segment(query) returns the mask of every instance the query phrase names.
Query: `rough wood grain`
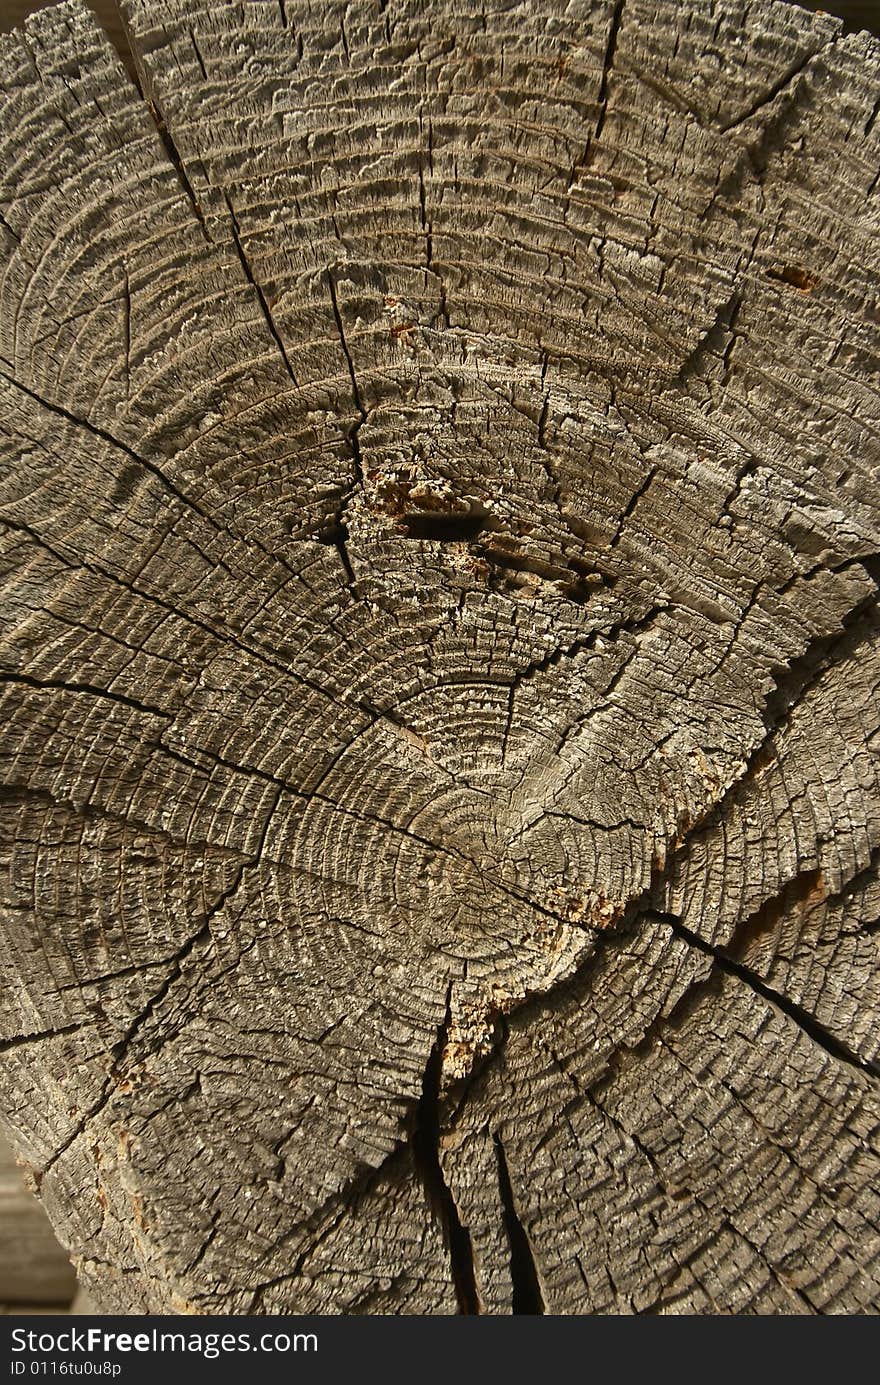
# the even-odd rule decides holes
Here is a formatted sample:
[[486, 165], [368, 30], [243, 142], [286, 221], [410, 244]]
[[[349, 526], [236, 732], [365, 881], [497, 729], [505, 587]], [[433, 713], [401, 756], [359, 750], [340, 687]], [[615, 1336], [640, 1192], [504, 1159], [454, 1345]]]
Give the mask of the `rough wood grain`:
[[[114, 46], [124, 59], [128, 60], [127, 43], [124, 34], [119, 7], [115, 0], [91, 0], [89, 7]], [[51, 4], [53, 0], [2, 0], [0, 7], [0, 31], [5, 32], [22, 25], [28, 15]]]
[[95, 1303], [108, 1311], [395, 1313], [871, 1312], [880, 1284], [877, 914], [880, 837], [877, 566], [880, 46], [831, 20], [766, 0], [529, 0], [338, 3], [124, 0], [140, 94], [82, 4], [69, 0], [2, 41], [0, 388], [4, 699], [3, 1100], [10, 1132]]

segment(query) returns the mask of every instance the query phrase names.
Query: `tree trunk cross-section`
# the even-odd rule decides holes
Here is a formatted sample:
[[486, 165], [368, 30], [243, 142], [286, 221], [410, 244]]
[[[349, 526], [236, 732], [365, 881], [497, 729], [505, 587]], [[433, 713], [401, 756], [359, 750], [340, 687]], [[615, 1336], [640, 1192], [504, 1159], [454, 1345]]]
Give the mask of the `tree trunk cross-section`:
[[880, 1289], [878, 438], [880, 431], [880, 45], [832, 19], [766, 0], [123, 0], [139, 91], [84, 4], [69, 0], [0, 40], [0, 413], [3, 645], [2, 1105], [10, 1136], [96, 1304], [110, 1311], [224, 1313], [857, 1313], [874, 1311]]

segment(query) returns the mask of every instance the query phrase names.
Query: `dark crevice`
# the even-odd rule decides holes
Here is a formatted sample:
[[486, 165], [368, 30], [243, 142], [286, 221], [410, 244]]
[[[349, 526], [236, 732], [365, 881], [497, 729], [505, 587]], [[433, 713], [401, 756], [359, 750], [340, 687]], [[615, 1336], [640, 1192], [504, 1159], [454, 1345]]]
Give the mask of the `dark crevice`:
[[480, 1314], [480, 1308], [470, 1234], [462, 1223], [453, 1197], [444, 1177], [439, 1154], [440, 1126], [440, 1092], [443, 1051], [450, 1020], [451, 985], [445, 1017], [438, 1029], [437, 1036], [424, 1071], [421, 1097], [416, 1110], [411, 1145], [416, 1170], [421, 1178], [429, 1204], [440, 1221], [449, 1252], [453, 1282], [460, 1313], [467, 1315]]
[[403, 515], [400, 522], [405, 528], [407, 538], [435, 542], [472, 542], [487, 528], [485, 516], [479, 513], [451, 512], [422, 512]]
[[[130, 1046], [132, 1041], [182, 972], [184, 963], [202, 941], [209, 938], [212, 921], [235, 896], [242, 885], [246, 871], [258, 865], [262, 857], [270, 824], [281, 798], [283, 789], [279, 788], [266, 814], [255, 851], [238, 866], [229, 885], [220, 892], [205, 914], [202, 925], [178, 950], [172, 958], [168, 959], [172, 964], [172, 971], [145, 1007], [131, 1022], [122, 1038], [112, 1046], [119, 1059]], [[117, 1069], [115, 1063], [112, 1076]]]
[[604, 58], [599, 95], [600, 110], [595, 129], [594, 139], [598, 140], [602, 133], [607, 115], [610, 79], [614, 66], [618, 37], [626, 0], [617, 0], [612, 15]]
[[166, 153], [176, 173], [179, 183], [187, 198], [205, 239], [209, 240], [204, 214], [184, 166], [183, 161], [160, 110], [153, 97], [149, 97], [146, 102]]
[[167, 712], [126, 695], [85, 683], [58, 679], [40, 679], [24, 674], [3, 670], [0, 674], [0, 686], [7, 684], [16, 684], [40, 691], [59, 691], [85, 695], [98, 699], [115, 702], [144, 715], [157, 717], [166, 721], [173, 720], [174, 714]]
[[[75, 554], [70, 558], [44, 539], [28, 525], [19, 521], [11, 521], [0, 514], [0, 522], [10, 529], [24, 533], [35, 543], [67, 567], [74, 566], [99, 576], [103, 579], [151, 604], [219, 641], [227, 641], [239, 650], [265, 667], [311, 690], [327, 700], [341, 706], [352, 704], [339, 702], [328, 689], [265, 652], [258, 643], [249, 644], [229, 628], [217, 627], [167, 600], [96, 563], [87, 561]], [[244, 773], [253, 773], [271, 782], [282, 782], [262, 771], [247, 769], [225, 762], [232, 768]], [[161, 747], [169, 753], [173, 753], [167, 746]], [[209, 754], [202, 746], [200, 753]]]
[[[312, 1208], [307, 1216], [287, 1227], [274, 1246], [276, 1252], [301, 1242], [308, 1235], [316, 1233], [306, 1246], [291, 1269], [263, 1281], [257, 1287], [248, 1311], [252, 1314], [261, 1312], [266, 1290], [298, 1279], [305, 1261], [316, 1245], [326, 1238], [328, 1228], [320, 1229], [322, 1222], [331, 1217], [330, 1230], [334, 1229], [360, 1199], [368, 1197], [382, 1180], [393, 1182], [399, 1177], [408, 1175], [407, 1157], [410, 1151], [409, 1143], [403, 1139], [396, 1142], [380, 1162], [373, 1166], [362, 1166], [354, 1176], [344, 1181], [332, 1194]], [[286, 1134], [274, 1149], [275, 1154], [288, 1135]]]
[[432, 273], [433, 248], [432, 225], [427, 215], [426, 194], [423, 165], [420, 158], [418, 169], [419, 195], [420, 218], [422, 232], [425, 238], [426, 252], [426, 268], [428, 273]]
[[767, 277], [773, 280], [790, 286], [802, 293], [810, 293], [820, 282], [818, 276], [798, 265], [785, 263], [780, 269], [772, 267], [766, 271]]
[[[537, 422], [538, 447], [543, 451], [549, 451], [546, 434], [550, 405], [550, 398], [549, 391], [544, 394], [542, 405]], [[558, 480], [548, 472], [554, 488], [554, 498], [558, 502], [560, 488]]]
[[797, 78], [803, 73], [815, 57], [824, 50], [825, 44], [823, 48], [812, 50], [791, 64], [775, 82], [755, 99], [743, 112], [720, 125], [721, 133], [726, 133], [745, 123], [765, 107], [769, 105]]
[[199, 928], [169, 961], [170, 971], [146, 1005], [132, 1020], [121, 1038], [113, 1044], [112, 1050], [115, 1055], [109, 1081], [115, 1084], [123, 1079], [124, 1074], [121, 1064], [133, 1041], [146, 1024], [183, 973], [184, 964], [200, 944], [210, 937], [210, 920], [239, 886], [244, 867], [241, 867], [232, 886], [224, 891]]
[[[107, 567], [86, 559], [75, 550], [69, 554], [49, 542], [25, 522], [0, 514], [0, 521], [7, 529], [22, 533], [68, 568], [78, 568], [92, 573], [172, 615], [217, 640], [230, 642], [239, 650], [274, 671], [310, 689], [329, 701], [344, 705], [332, 692], [279, 658], [274, 658], [256, 642], [249, 644], [229, 626], [216, 626]], [[181, 501], [221, 532], [214, 520], [176, 490], [158, 469], [136, 457], [149, 470], [155, 472]], [[253, 539], [245, 538], [243, 543], [253, 542], [258, 551], [290, 572], [287, 564]], [[124, 444], [115, 443], [126, 451]], [[79, 418], [73, 422], [84, 423]]]
[[344, 354], [351, 383], [353, 402], [359, 416], [345, 428], [345, 438], [352, 458], [353, 476], [352, 483], [341, 499], [331, 531], [333, 536], [329, 541], [335, 544], [350, 583], [355, 579], [347, 548], [348, 538], [348, 528], [346, 522], [346, 511], [352, 492], [363, 485], [363, 466], [358, 433], [368, 417], [360, 392], [353, 360], [347, 342], [333, 272], [328, 268], [326, 276], [333, 315], [340, 343]]
[[[121, 10], [120, 4], [115, 0], [114, 9], [118, 23], [113, 25], [112, 16], [106, 16], [106, 12], [100, 13], [92, 6], [92, 16], [122, 61], [139, 94], [143, 97], [143, 93], [137, 70], [136, 60], [131, 35]], [[104, 22], [105, 16], [110, 18], [110, 24]]]
[[472, 1094], [483, 1090], [483, 1074], [490, 1074], [497, 1061], [502, 1058], [509, 1035], [507, 1014], [500, 1011], [488, 1017], [489, 1045], [483, 1052], [475, 1054], [470, 1069], [466, 1075], [452, 1083], [445, 1093], [446, 1101], [446, 1128], [454, 1128]]
[[725, 949], [728, 955], [737, 957], [758, 940], [774, 932], [783, 918], [795, 911], [806, 911], [814, 904], [825, 900], [822, 872], [818, 867], [804, 870], [783, 885], [777, 894], [767, 899], [749, 915], [737, 923]]
[[353, 360], [348, 346], [339, 305], [335, 280], [332, 272], [327, 270], [327, 280], [333, 314], [340, 342], [346, 361], [351, 383], [354, 404], [360, 417], [349, 430], [349, 437], [359, 468], [360, 458], [357, 441], [357, 433], [368, 416], [361, 397]]
[[[880, 554], [869, 552], [847, 557], [838, 562], [830, 563], [825, 559], [819, 558], [808, 570], [796, 569], [777, 589], [778, 595], [785, 596], [793, 589], [815, 580], [817, 576], [838, 575], [859, 567], [880, 589], [880, 575], [875, 566]], [[753, 592], [750, 604], [754, 602], [757, 586]]]
[[753, 140], [742, 146], [731, 170], [720, 183], [713, 198], [713, 203], [726, 200], [733, 202], [739, 201], [749, 180], [762, 187], [772, 157], [794, 139], [804, 118], [806, 99], [810, 94], [810, 87], [800, 86], [778, 103], [773, 113]]
[[[673, 608], [672, 604], [663, 604], [652, 607], [641, 616], [602, 626], [585, 636], [576, 639], [566, 645], [558, 646], [539, 660], [534, 661], [514, 675], [511, 686], [515, 691], [525, 682], [557, 666], [564, 660], [575, 659], [579, 654], [595, 651], [597, 644], [617, 643], [625, 634], [640, 635], [651, 629], [661, 615]], [[602, 696], [607, 696], [609, 687]]]
[[729, 373], [729, 363], [732, 347], [735, 341], [737, 321], [742, 304], [742, 293], [737, 291], [717, 309], [713, 322], [703, 334], [681, 365], [675, 383], [678, 388], [685, 389], [693, 378], [705, 378], [705, 374], [720, 368], [722, 383], [726, 383]]
[[651, 466], [636, 489], [631, 496], [620, 515], [617, 531], [611, 540], [610, 547], [614, 548], [619, 544], [622, 534], [628, 522], [639, 503], [650, 487], [658, 471], [657, 466]]
[[[801, 701], [833, 663], [851, 655], [857, 647], [878, 625], [877, 592], [870, 592], [856, 602], [840, 619], [842, 630], [813, 638], [803, 653], [774, 672], [775, 686], [765, 699], [763, 716], [769, 735], [775, 732], [787, 719], [793, 707]], [[867, 565], [870, 560], [860, 559], [859, 563], [875, 581]]]
[[737, 977], [765, 1000], [783, 1012], [820, 1047], [837, 1060], [864, 1073], [880, 1077], [880, 1063], [860, 1056], [824, 1027], [814, 1015], [768, 984], [749, 968], [730, 954], [727, 949], [716, 947], [685, 926], [675, 914], [658, 914], [676, 935], [713, 960], [720, 970]]
[[[156, 838], [167, 843], [174, 849], [189, 849], [207, 853], [220, 859], [240, 861], [243, 855], [239, 850], [208, 841], [195, 835], [182, 839], [167, 830], [129, 812], [112, 812], [105, 806], [93, 802], [83, 803], [32, 785], [0, 782], [0, 803], [15, 805], [38, 803], [51, 810], [58, 810], [95, 823], [106, 822], [122, 828], [126, 828], [137, 834]], [[190, 761], [188, 765], [206, 773], [205, 768]], [[182, 758], [168, 751], [174, 759]], [[163, 957], [155, 960], [162, 962], [169, 959]], [[158, 749], [166, 749], [158, 743]]]
[[[597, 574], [594, 568], [583, 571], [585, 565], [575, 557], [559, 564], [501, 546], [501, 540], [479, 544], [476, 555], [490, 566], [497, 581], [511, 583], [517, 579], [509, 574], [525, 574], [538, 577], [543, 581], [554, 584], [559, 595], [575, 604], [584, 605], [594, 598], [598, 587], [609, 588], [615, 584], [616, 578], [607, 574]], [[485, 526], [497, 531], [500, 527], [497, 523]]]
[[112, 981], [138, 975], [166, 965], [174, 959], [176, 952], [158, 957], [152, 960], [132, 964], [113, 971], [97, 973], [80, 980], [59, 985], [57, 989], [60, 995], [71, 990], [83, 995], [89, 987], [96, 988]]
[[328, 526], [316, 535], [317, 541], [327, 546], [335, 547], [346, 574], [349, 587], [355, 583], [355, 575], [348, 552], [348, 530], [340, 514], [330, 526]]
[[234, 896], [241, 887], [245, 871], [259, 862], [267, 836], [270, 823], [280, 798], [280, 790], [267, 814], [255, 853], [241, 863], [229, 885], [221, 891], [204, 916], [202, 923], [180, 946], [173, 956], [164, 960], [169, 967], [169, 972], [147, 1003], [129, 1022], [121, 1037], [110, 1045], [108, 1051], [112, 1058], [108, 1073], [94, 1102], [81, 1115], [73, 1129], [53, 1152], [40, 1171], [40, 1178], [44, 1177], [83, 1132], [88, 1124], [103, 1110], [124, 1078], [123, 1061], [133, 1042], [183, 973], [185, 963], [200, 945], [210, 939], [212, 920]]
[[271, 312], [270, 306], [263, 289], [255, 277], [241, 241], [240, 228], [234, 208], [228, 194], [223, 195], [228, 209], [233, 240], [244, 275], [253, 289], [267, 326], [280, 355], [286, 370], [294, 385], [298, 387], [298, 381], [290, 363], [285, 347]]
[[190, 28], [189, 35], [191, 43], [203, 80], [207, 80], [207, 70], [200, 50], [197, 43], [194, 32]]
[[[574, 972], [539, 994], [529, 996], [506, 1017], [501, 1037], [470, 1077], [467, 1086], [486, 1079], [503, 1059], [510, 1021], [514, 1018], [518, 1028], [539, 1021], [541, 1016], [588, 992], [596, 968], [603, 962], [606, 948], [633, 934], [646, 911], [683, 931], [681, 920], [664, 912], [660, 901], [662, 886], [685, 855], [697, 830], [710, 831], [722, 821], [733, 794], [756, 773], [772, 751], [774, 739], [794, 707], [837, 657], [851, 653], [865, 636], [859, 626], [868, 605], [863, 600], [844, 619], [844, 633], [819, 639], [781, 675], [765, 707], [766, 734], [750, 753], [744, 771], [703, 819], [683, 821], [668, 853], [652, 871], [651, 883], [628, 903], [614, 926], [597, 934], [597, 947]], [[754, 977], [754, 990], [763, 985], [769, 999], [796, 1019], [799, 1009]], [[842, 1059], [866, 1071], [865, 1062], [840, 1046]], [[469, 1093], [466, 1088], [460, 1098], [455, 1113], [456, 1120]], [[714, 957], [709, 945], [699, 939], [697, 945]], [[743, 966], [744, 978], [751, 983], [752, 974]], [[867, 1070], [880, 1072], [880, 1065], [871, 1063]], [[824, 1033], [811, 1015], [805, 1018]], [[831, 1035], [827, 1037], [830, 1044], [839, 1044]], [[684, 996], [681, 1005], [691, 1002]]]
[[178, 502], [194, 512], [217, 532], [222, 532], [219, 525], [190, 497], [180, 491], [159, 466], [136, 453], [130, 446], [98, 425], [73, 413], [61, 405], [42, 396], [12, 376], [0, 371], [0, 377], [48, 411], [65, 419], [74, 426], [84, 429], [119, 451], [123, 452], [141, 467], [155, 477]]
[[0, 227], [8, 233], [16, 242], [20, 244], [21, 239], [20, 235], [16, 232], [3, 215], [0, 212]]
[[855, 560], [861, 565], [876, 587], [880, 596], [880, 553], [870, 553], [872, 554], [861, 555]]
[[510, 1249], [510, 1269], [512, 1285], [512, 1311], [514, 1315], [544, 1315], [545, 1307], [538, 1274], [529, 1238], [516, 1209], [505, 1151], [500, 1137], [496, 1134], [494, 1138], [498, 1166], [499, 1188], [504, 1214], [504, 1222]]
[[71, 1023], [57, 1028], [17, 1035], [13, 1035], [0, 1041], [0, 1055], [24, 1046], [71, 1034], [80, 1031], [89, 1025], [89, 1020]]
[[131, 292], [129, 276], [125, 270], [123, 282], [123, 341], [125, 364], [125, 378], [126, 396], [128, 399], [130, 392], [131, 368]]
[[[502, 524], [478, 498], [464, 496], [454, 499], [433, 497], [423, 503], [411, 493], [413, 486], [407, 482], [397, 487], [399, 493], [386, 501], [386, 511], [394, 520], [398, 530], [405, 538], [420, 541], [466, 543], [474, 544], [481, 534], [488, 532], [496, 533], [502, 530]], [[480, 546], [476, 551], [479, 556], [489, 559]]]

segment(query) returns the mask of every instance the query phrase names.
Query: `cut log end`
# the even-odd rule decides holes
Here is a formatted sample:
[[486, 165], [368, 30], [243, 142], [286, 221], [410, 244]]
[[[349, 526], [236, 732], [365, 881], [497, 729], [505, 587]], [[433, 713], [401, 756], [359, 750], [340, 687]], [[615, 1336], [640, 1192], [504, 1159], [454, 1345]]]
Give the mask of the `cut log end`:
[[774, 0], [629, 0], [285, 4], [122, 0], [137, 87], [80, 0], [68, 0], [0, 41], [0, 437], [4, 863], [0, 1096], [13, 1140], [95, 1305], [122, 1313], [868, 1313], [878, 1300], [878, 864], [880, 860], [877, 431], [880, 44]]

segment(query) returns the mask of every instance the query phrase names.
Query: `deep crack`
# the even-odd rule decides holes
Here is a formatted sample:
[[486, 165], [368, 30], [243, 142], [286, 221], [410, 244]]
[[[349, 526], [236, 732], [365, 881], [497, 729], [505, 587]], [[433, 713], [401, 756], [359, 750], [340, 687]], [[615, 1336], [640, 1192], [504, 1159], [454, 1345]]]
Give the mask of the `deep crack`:
[[481, 1311], [476, 1279], [470, 1234], [462, 1222], [452, 1193], [445, 1180], [439, 1152], [440, 1132], [440, 1088], [443, 1051], [451, 1016], [451, 987], [450, 983], [445, 1018], [438, 1028], [437, 1036], [424, 1071], [422, 1091], [416, 1111], [411, 1143], [415, 1166], [421, 1178], [429, 1204], [440, 1221], [449, 1253], [453, 1283], [461, 1315], [476, 1315]]
[[727, 949], [713, 945], [684, 925], [675, 914], [658, 915], [676, 935], [710, 958], [719, 969], [737, 977], [764, 999], [784, 1013], [819, 1046], [838, 1061], [874, 1076], [880, 1076], [880, 1063], [857, 1054], [826, 1028], [814, 1015], [762, 980], [755, 972], [731, 955]]
[[496, 1134], [494, 1141], [498, 1166], [499, 1190], [504, 1212], [504, 1221], [510, 1249], [510, 1269], [512, 1285], [512, 1312], [516, 1315], [544, 1315], [545, 1307], [537, 1269], [530, 1240], [516, 1208], [505, 1151], [500, 1136]]

